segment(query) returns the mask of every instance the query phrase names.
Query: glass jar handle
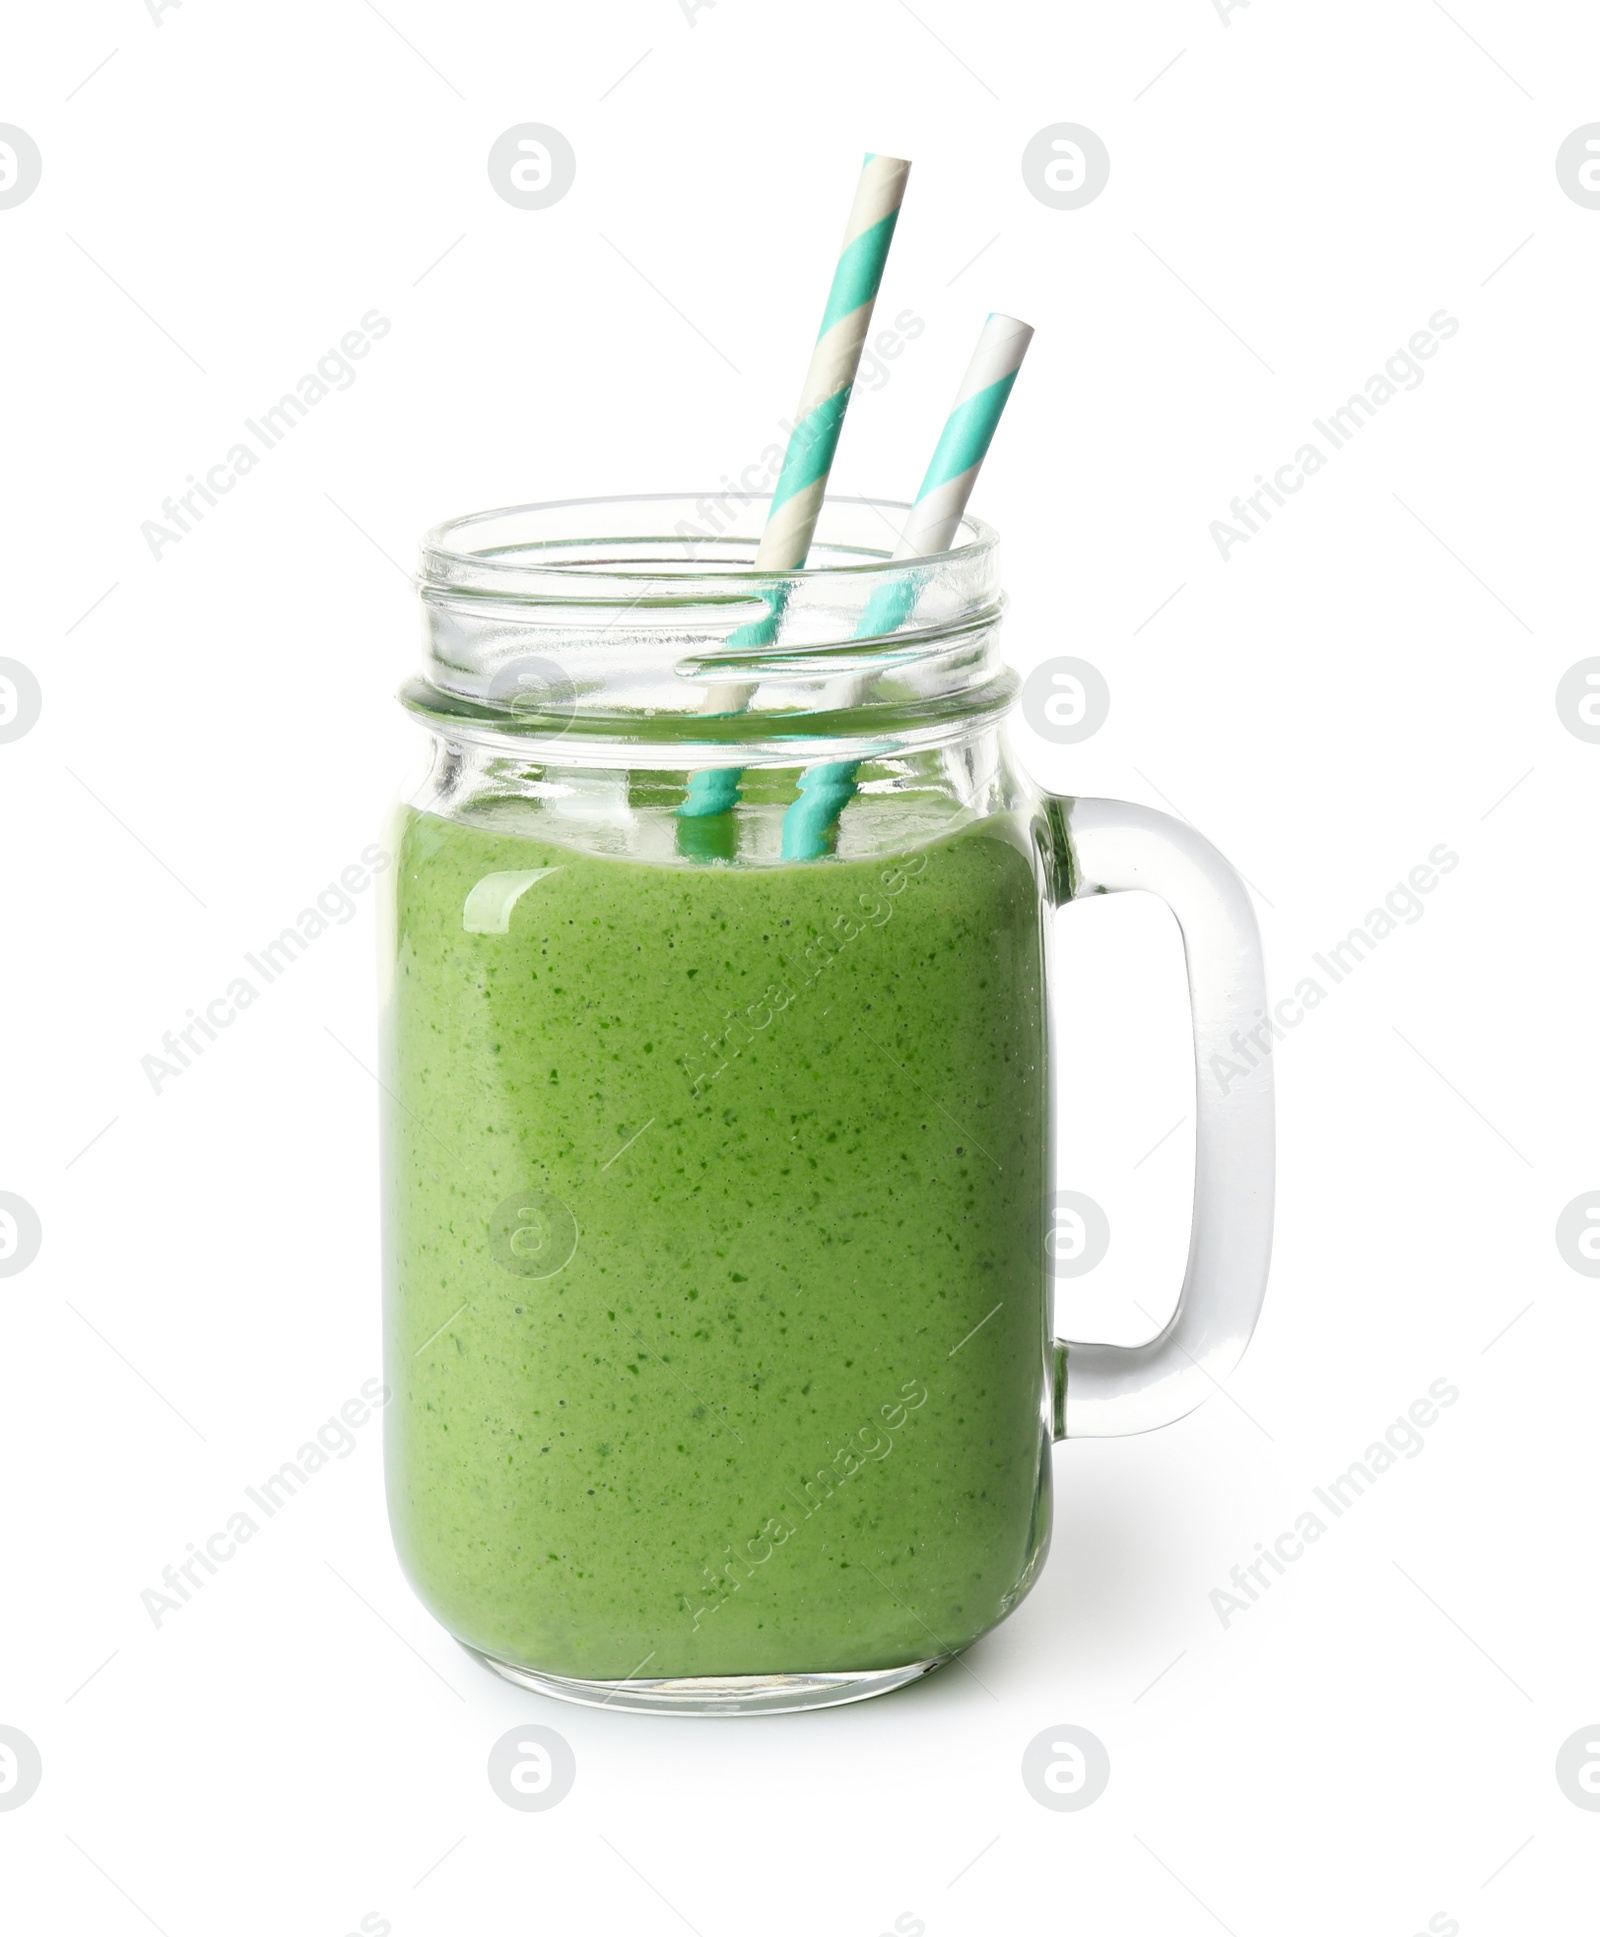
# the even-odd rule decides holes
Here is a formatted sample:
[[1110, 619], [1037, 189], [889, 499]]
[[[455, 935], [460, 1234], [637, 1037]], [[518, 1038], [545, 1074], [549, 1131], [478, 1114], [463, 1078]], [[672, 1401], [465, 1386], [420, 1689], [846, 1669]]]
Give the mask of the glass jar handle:
[[1199, 1405], [1237, 1365], [1257, 1323], [1267, 1279], [1272, 1231], [1274, 1160], [1271, 1036], [1259, 933], [1244, 883], [1220, 853], [1188, 825], [1144, 806], [1103, 799], [1052, 798], [1048, 803], [1054, 867], [1052, 904], [1136, 888], [1153, 892], [1169, 906], [1181, 931], [1189, 985], [1196, 1071], [1195, 1187], [1188, 1261], [1176, 1311], [1157, 1337], [1137, 1346], [1057, 1341], [1054, 1349], [1055, 1437], [1137, 1434], [1175, 1421]]

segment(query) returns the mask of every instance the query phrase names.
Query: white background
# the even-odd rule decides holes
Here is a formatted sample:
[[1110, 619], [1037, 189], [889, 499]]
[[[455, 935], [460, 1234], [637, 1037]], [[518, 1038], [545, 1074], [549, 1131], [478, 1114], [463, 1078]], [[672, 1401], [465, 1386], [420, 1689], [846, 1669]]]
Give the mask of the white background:
[[[2, 1186], [38, 1207], [44, 1249], [0, 1288], [5, 1589], [0, 1718], [40, 1746], [43, 1785], [0, 1823], [8, 1927], [36, 1932], [349, 1933], [370, 1912], [395, 1930], [880, 1934], [907, 1913], [933, 1936], [1026, 1929], [1411, 1936], [1443, 1912], [1467, 1934], [1589, 1928], [1600, 1823], [1556, 1787], [1556, 1748], [1600, 1714], [1593, 1613], [1595, 1283], [1557, 1255], [1556, 1215], [1600, 1179], [1594, 1124], [1592, 807], [1599, 754], [1557, 718], [1556, 680], [1593, 649], [1595, 212], [1561, 192], [1557, 145], [1600, 114], [1600, 24], [1589, 10], [1476, 0], [1075, 8], [875, 0], [528, 8], [477, 0], [287, 0], [277, 7], [87, 0], [12, 11], [0, 36], [0, 112], [43, 151], [39, 191], [1, 216], [6, 644], [43, 684], [41, 723], [1, 752], [9, 923]], [[159, 1097], [139, 1062], [360, 853], [420, 752], [391, 695], [416, 655], [409, 568], [417, 532], [442, 515], [541, 496], [716, 485], [791, 411], [862, 149], [916, 158], [881, 308], [927, 326], [851, 413], [835, 486], [908, 495], [983, 313], [1009, 309], [1040, 330], [976, 505], [1005, 534], [1012, 662], [1086, 656], [1111, 684], [1110, 722], [1080, 747], [1016, 744], [1043, 784], [1178, 807], [1249, 876], [1279, 994], [1442, 841], [1461, 864], [1277, 1051], [1283, 1178], [1275, 1269], [1261, 1329], [1227, 1396], [1156, 1436], [1058, 1447], [1055, 1550], [1032, 1599], [961, 1666], [897, 1697], [813, 1716], [694, 1723], [565, 1708], [475, 1669], [409, 1596], [388, 1545], [376, 1423], [185, 1607], [154, 1628], [139, 1599], [377, 1369], [372, 896]], [[1189, 1152], [1189, 1096], [1176, 942], [1163, 911], [1132, 900], [1062, 916], [1070, 1103], [1063, 1180], [1107, 1207], [1112, 1252], [1062, 1303], [1066, 1329], [1136, 1339], [1170, 1303], [1182, 1255]], [[157, 563], [139, 526], [374, 307], [394, 326], [338, 392]], [[1443, 307], [1461, 330], [1259, 535], [1221, 559], [1207, 527]], [[1259, 1603], [1222, 1626], [1211, 1593], [1439, 1378], [1460, 1401]], [[514, 1814], [485, 1781], [488, 1746], [529, 1717], [567, 1736], [579, 1778], [555, 1811]], [[576, 187], [539, 213], [497, 199], [484, 165], [493, 138], [529, 119], [556, 125], [578, 154]], [[1057, 121], [1088, 124], [1111, 151], [1110, 186], [1083, 210], [1044, 207], [1022, 180], [1024, 143]], [[1019, 1779], [1024, 1746], [1069, 1721], [1107, 1744], [1111, 1785], [1081, 1814], [1046, 1812]]]

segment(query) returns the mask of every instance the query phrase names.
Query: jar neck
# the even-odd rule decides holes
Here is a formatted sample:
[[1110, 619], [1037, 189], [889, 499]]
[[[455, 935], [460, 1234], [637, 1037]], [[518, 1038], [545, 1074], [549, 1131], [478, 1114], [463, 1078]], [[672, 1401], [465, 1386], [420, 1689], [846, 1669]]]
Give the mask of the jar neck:
[[[659, 750], [586, 740], [577, 759], [560, 750], [549, 760], [437, 731], [432, 739], [429, 769], [405, 803], [417, 811], [587, 852], [654, 861], [716, 860], [763, 867], [794, 858], [784, 838], [812, 767], [798, 757], [748, 766], [739, 774], [735, 803], [712, 823], [685, 822], [682, 812], [696, 769], [679, 762], [660, 764]], [[828, 765], [827, 772], [849, 774], [850, 806], [816, 852], [848, 858], [908, 851], [979, 820], [1028, 808], [1032, 791], [1012, 763], [1003, 727], [983, 721], [933, 747], [899, 750]]]

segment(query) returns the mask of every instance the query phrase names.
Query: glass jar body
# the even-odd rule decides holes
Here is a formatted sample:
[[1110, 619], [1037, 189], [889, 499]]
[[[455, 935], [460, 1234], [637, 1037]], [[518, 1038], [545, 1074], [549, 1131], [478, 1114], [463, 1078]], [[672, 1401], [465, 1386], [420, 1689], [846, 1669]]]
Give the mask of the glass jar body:
[[616, 1705], [702, 1709], [793, 1707], [852, 1698], [925, 1672], [1004, 1619], [1034, 1580], [1048, 1536], [1051, 1408], [1045, 1222], [1051, 1163], [1043, 920], [1051, 865], [1047, 817], [990, 723], [929, 747], [866, 758], [827, 852], [798, 865], [783, 858], [782, 825], [799, 794], [799, 766], [752, 766], [712, 845], [684, 838], [685, 773], [622, 745], [564, 766], [438, 733], [429, 777], [400, 811], [385, 1023], [388, 1433], [391, 1513], [402, 1562], [419, 1595], [451, 1633], [515, 1680]]

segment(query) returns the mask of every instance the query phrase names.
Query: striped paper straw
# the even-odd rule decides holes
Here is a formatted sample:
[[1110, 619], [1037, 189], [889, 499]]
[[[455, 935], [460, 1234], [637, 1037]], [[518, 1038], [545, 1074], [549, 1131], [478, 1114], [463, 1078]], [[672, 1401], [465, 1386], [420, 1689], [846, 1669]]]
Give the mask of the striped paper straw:
[[[757, 571], [784, 572], [803, 567], [812, 540], [906, 186], [910, 162], [869, 153], [865, 158], [822, 320], [754, 566]], [[679, 814], [687, 819], [719, 814], [737, 803], [741, 769], [721, 768], [694, 773]], [[772, 641], [781, 616], [781, 595], [768, 595], [768, 614], [729, 635], [729, 646], [754, 646]], [[710, 714], [738, 712], [748, 700], [751, 682], [730, 682], [710, 688], [702, 711]]]
[[805, 565], [906, 186], [910, 163], [889, 156], [866, 156], [826, 306], [796, 414], [796, 420], [755, 561], [756, 570], [789, 571]]
[[[991, 314], [985, 323], [893, 558], [899, 561], [946, 551], [952, 544], [1032, 336], [1032, 327], [1008, 316]], [[784, 815], [782, 858], [798, 860], [815, 858], [823, 852], [828, 833], [855, 792], [855, 780], [861, 761], [824, 763], [800, 776], [799, 795]], [[869, 601], [853, 636], [860, 638], [885, 636], [899, 629], [911, 615], [921, 588], [916, 575], [905, 573], [882, 584]], [[852, 675], [835, 703], [841, 710], [859, 703], [867, 681]]]

